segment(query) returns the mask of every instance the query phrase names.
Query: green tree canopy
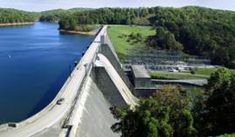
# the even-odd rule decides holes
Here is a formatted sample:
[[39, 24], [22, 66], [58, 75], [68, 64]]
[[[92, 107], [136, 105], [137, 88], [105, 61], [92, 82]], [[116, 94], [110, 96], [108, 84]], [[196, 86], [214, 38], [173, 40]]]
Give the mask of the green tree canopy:
[[198, 129], [200, 130], [201, 134], [206, 136], [213, 135], [217, 135], [227, 133], [234, 133], [235, 131], [235, 75], [233, 74], [227, 69], [222, 68], [212, 74], [207, 87], [207, 91], [209, 92], [209, 97], [202, 104], [201, 111], [198, 112], [200, 121], [199, 127]]
[[158, 92], [148, 99], [144, 99], [140, 101], [140, 105], [134, 110], [124, 109], [115, 109], [114, 113], [120, 121], [113, 125], [112, 129], [117, 132], [121, 132], [123, 137], [187, 137], [191, 137], [196, 136], [196, 131], [193, 125], [193, 119], [192, 115], [190, 111], [190, 99], [185, 90], [178, 86], [165, 86], [164, 89]]
[[30, 22], [34, 22], [39, 15], [38, 13], [30, 12], [23, 11], [19, 10], [13, 9], [0, 8], [0, 23], [15, 23]]

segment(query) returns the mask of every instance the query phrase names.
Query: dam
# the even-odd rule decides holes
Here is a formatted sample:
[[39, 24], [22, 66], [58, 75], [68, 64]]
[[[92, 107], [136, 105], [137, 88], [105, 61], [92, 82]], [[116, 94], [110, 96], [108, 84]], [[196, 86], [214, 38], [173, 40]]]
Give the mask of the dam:
[[115, 137], [122, 136], [118, 133], [114, 133], [111, 129], [111, 126], [116, 122], [109, 109], [112, 106], [130, 106], [131, 109], [138, 104], [138, 100], [133, 94], [133, 88], [122, 70], [119, 60], [114, 50], [107, 34], [107, 26], [103, 26], [96, 36], [94, 40], [90, 45], [87, 50], [62, 87], [52, 102], [41, 111], [40, 112], [25, 120], [17, 123], [8, 123], [0, 126], [0, 137]]

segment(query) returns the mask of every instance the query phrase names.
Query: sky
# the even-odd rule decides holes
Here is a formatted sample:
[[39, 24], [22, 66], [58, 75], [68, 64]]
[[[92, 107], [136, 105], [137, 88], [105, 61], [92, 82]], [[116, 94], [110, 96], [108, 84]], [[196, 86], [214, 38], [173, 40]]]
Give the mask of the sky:
[[152, 7], [156, 6], [171, 7], [181, 7], [190, 5], [207, 7], [211, 8], [227, 10], [231, 10], [235, 11], [235, 0], [0, 0], [0, 7], [3, 8], [12, 8], [30, 11], [42, 11], [61, 8], [59, 9], [66, 9], [78, 7], [89, 8], [111, 7]]

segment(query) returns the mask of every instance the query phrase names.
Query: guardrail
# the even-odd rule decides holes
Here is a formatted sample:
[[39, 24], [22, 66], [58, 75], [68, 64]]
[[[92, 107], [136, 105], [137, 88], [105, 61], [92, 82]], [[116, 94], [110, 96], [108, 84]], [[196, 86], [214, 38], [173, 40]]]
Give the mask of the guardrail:
[[[84, 67], [85, 69], [85, 74], [82, 74], [83, 79], [82, 82], [79, 87], [78, 91], [81, 91], [87, 80], [88, 75], [89, 76], [93, 66], [96, 60], [99, 50], [99, 48], [101, 44], [103, 41], [102, 39], [106, 36], [106, 32], [107, 26], [103, 26], [97, 34], [98, 34], [87, 50], [85, 54], [83, 56], [78, 65], [79, 67], [76, 69], [83, 69], [80, 67]], [[78, 111], [78, 107], [75, 106], [79, 104], [80, 103], [82, 103], [81, 98], [83, 98], [82, 93], [79, 92], [79, 93], [74, 100], [75, 100], [75, 102], [72, 108], [70, 113], [67, 118], [67, 119], [62, 127], [67, 128], [67, 132], [66, 136], [69, 137], [73, 137], [76, 135], [77, 127], [80, 121], [80, 116], [77, 115]], [[79, 75], [78, 73], [77, 75]]]

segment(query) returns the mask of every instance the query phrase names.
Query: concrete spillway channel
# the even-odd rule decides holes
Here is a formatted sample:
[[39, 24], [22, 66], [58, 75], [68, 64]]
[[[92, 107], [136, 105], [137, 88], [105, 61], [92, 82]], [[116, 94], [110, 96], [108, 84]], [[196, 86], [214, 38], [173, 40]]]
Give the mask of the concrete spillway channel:
[[[104, 67], [109, 77], [119, 92], [121, 96], [124, 100], [125, 103], [133, 108], [133, 107], [137, 105], [138, 99], [132, 95], [132, 94], [130, 90], [126, 84], [123, 80], [119, 75], [108, 59], [102, 54], [98, 54], [97, 60], [95, 65], [99, 67]], [[112, 89], [111, 89], [109, 90], [114, 90]]]
[[[110, 130], [111, 125], [115, 123], [115, 120], [109, 110], [110, 105], [128, 105], [132, 107], [138, 104], [138, 99], [133, 96], [129, 87], [123, 77], [123, 75], [120, 75], [121, 70], [116, 70], [112, 62], [102, 54], [99, 54], [100, 50], [100, 46], [104, 44], [104, 40], [107, 35], [107, 26], [104, 26], [97, 35], [93, 43], [92, 42], [88, 49], [63, 86], [53, 101], [39, 113], [21, 122], [14, 124], [15, 127], [9, 126], [9, 124], [0, 125], [0, 137], [56, 137], [113, 137], [120, 136], [120, 134], [114, 133]], [[62, 104], [58, 105], [57, 101], [62, 98], [65, 98]], [[112, 87], [112, 89], [108, 88]]]

